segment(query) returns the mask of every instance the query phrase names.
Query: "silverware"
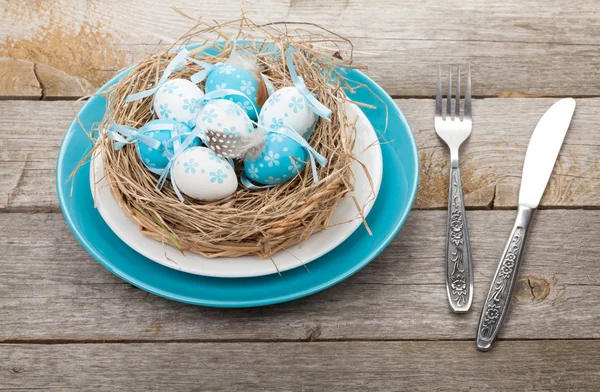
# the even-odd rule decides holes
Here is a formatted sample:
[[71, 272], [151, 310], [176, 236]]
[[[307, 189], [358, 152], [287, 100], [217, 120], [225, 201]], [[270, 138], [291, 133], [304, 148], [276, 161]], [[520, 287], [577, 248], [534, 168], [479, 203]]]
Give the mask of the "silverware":
[[461, 145], [470, 135], [472, 128], [471, 105], [471, 83], [470, 66], [468, 70], [463, 119], [460, 116], [460, 66], [458, 66], [457, 74], [456, 93], [454, 114], [452, 114], [452, 66], [450, 66], [448, 81], [448, 94], [446, 100], [446, 114], [444, 118], [442, 111], [442, 93], [441, 70], [438, 65], [438, 74], [435, 113], [435, 130], [439, 137], [444, 140], [450, 150], [450, 175], [445, 264], [447, 293], [450, 305], [453, 311], [457, 313], [465, 313], [470, 309], [473, 295], [473, 280], [470, 244], [461, 183], [458, 152]]
[[568, 98], [557, 102], [548, 109], [539, 121], [531, 137], [525, 158], [519, 196], [519, 200], [516, 220], [488, 293], [482, 311], [477, 332], [477, 337], [476, 341], [478, 349], [485, 351], [490, 349], [498, 334], [509, 307], [519, 267], [530, 222], [534, 211], [538, 206], [552, 172], [556, 160], [570, 123], [576, 106], [575, 100]]

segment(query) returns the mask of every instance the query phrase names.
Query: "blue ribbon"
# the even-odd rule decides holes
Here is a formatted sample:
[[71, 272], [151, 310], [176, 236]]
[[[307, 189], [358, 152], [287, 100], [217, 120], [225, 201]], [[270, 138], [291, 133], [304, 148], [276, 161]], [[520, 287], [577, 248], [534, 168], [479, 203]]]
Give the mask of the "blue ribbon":
[[168, 147], [172, 144], [174, 150], [178, 148], [180, 144], [180, 137], [190, 133], [190, 128], [186, 126], [182, 123], [175, 123], [175, 124], [166, 122], [164, 123], [160, 120], [151, 123], [147, 124], [141, 128], [141, 131], [147, 132], [154, 131], [158, 131], [167, 130], [171, 131], [171, 138], [165, 142], [160, 143], [163, 145], [167, 155], [167, 159], [171, 155], [170, 151]]
[[161, 143], [153, 138], [142, 133], [142, 129], [139, 130], [131, 126], [119, 125], [111, 118], [111, 124], [107, 134], [109, 138], [115, 141], [114, 147], [115, 151], [120, 149], [127, 144], [131, 144], [138, 141], [154, 149], [160, 149]]
[[129, 102], [144, 98], [155, 94], [167, 81], [170, 75], [175, 71], [179, 70], [187, 64], [188, 54], [188, 50], [184, 48], [169, 62], [157, 84], [154, 88], [134, 94], [130, 95], [126, 98], [125, 102]]
[[[268, 132], [273, 132], [289, 138], [301, 145], [307, 152], [309, 156], [314, 183], [318, 183], [319, 181], [316, 164], [317, 163], [322, 167], [327, 166], [328, 160], [314, 149], [300, 134], [291, 127], [285, 123], [280, 127], [276, 129], [269, 129], [256, 123], [255, 124], [256, 126]], [[261, 185], [259, 186], [252, 183], [243, 172], [241, 178], [242, 185], [251, 190], [264, 189], [273, 187], [280, 184]]]
[[[164, 185], [168, 176], [170, 176], [172, 187], [181, 202], [185, 201], [177, 186], [173, 178], [172, 172], [174, 167], [174, 162], [178, 159], [179, 155], [189, 147], [195, 138], [199, 136], [204, 130], [197, 126], [193, 131], [189, 133], [182, 143], [176, 146], [174, 142], [174, 152], [172, 155], [167, 148], [167, 152], [169, 161], [159, 178], [155, 190], [160, 191]], [[181, 135], [178, 135], [167, 141], [167, 145], [175, 139], [179, 139]]]
[[243, 186], [248, 189], [250, 190], [254, 190], [267, 189], [281, 184], [260, 185], [257, 185], [251, 182], [248, 178], [245, 173], [245, 171], [243, 171], [240, 176], [240, 180]]
[[261, 73], [261, 78], [262, 78], [266, 88], [268, 96], [269, 96], [273, 95], [275, 91], [274, 87], [272, 83], [268, 78], [267, 76]]
[[321, 117], [328, 121], [332, 121], [329, 118], [333, 112], [317, 100], [315, 94], [309, 91], [302, 77], [298, 75], [293, 62], [292, 55], [290, 49], [287, 49], [285, 52], [286, 61], [290, 74], [292, 81], [299, 92], [305, 99], [308, 105], [311, 109], [316, 115]]
[[170, 120], [154, 120], [151, 122], [146, 124], [140, 128], [140, 131], [148, 132], [153, 131], [160, 131], [164, 130], [175, 131], [179, 134], [184, 134], [190, 132], [186, 132], [187, 125], [183, 123], [173, 122]]
[[313, 177], [313, 181], [317, 183], [319, 182], [317, 170], [316, 165], [316, 161], [322, 167], [327, 166], [328, 160], [314, 149], [299, 133], [287, 125], [285, 124], [281, 127], [271, 131], [282, 135], [290, 138], [299, 144], [306, 150], [310, 158]]
[[211, 73], [215, 71], [221, 67], [226, 64], [221, 62], [214, 64], [202, 61], [190, 57], [187, 59], [198, 65], [202, 66], [204, 69], [192, 75], [189, 79], [194, 83], [199, 83], [207, 78]]
[[[157, 187], [157, 191], [161, 188], [168, 173], [175, 154], [171, 153], [168, 147], [173, 144], [173, 151], [182, 151], [180, 140], [183, 135], [188, 135], [184, 141], [189, 140], [187, 146], [193, 141], [194, 137], [190, 138], [188, 136], [195, 132], [187, 132], [187, 127], [184, 128], [184, 124], [178, 123], [168, 123], [156, 122], [146, 125], [139, 129], [128, 126], [118, 125], [111, 119], [112, 124], [111, 129], [116, 128], [118, 133], [110, 129], [107, 136], [116, 142], [114, 147], [117, 151], [125, 145], [139, 141], [158, 151], [161, 147], [165, 149], [169, 162], [166, 168], [162, 170], [150, 169], [153, 173], [160, 175]], [[168, 141], [161, 142], [149, 136], [145, 135], [146, 132], [157, 131], [162, 131], [170, 129], [172, 137]], [[184, 200], [175, 184], [173, 184], [175, 191], [182, 202]], [[126, 137], [120, 136], [125, 135]]]

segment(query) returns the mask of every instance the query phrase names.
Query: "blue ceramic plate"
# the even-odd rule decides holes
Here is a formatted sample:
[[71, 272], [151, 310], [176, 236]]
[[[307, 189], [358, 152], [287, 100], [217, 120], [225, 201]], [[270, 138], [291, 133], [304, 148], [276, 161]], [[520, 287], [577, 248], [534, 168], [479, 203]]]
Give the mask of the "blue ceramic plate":
[[[416, 196], [419, 169], [417, 148], [410, 128], [403, 115], [383, 89], [359, 71], [351, 70], [347, 73], [348, 78], [367, 86], [356, 89], [354, 94], [348, 94], [354, 101], [368, 103], [378, 108], [363, 110], [383, 142], [381, 146], [384, 165], [381, 189], [368, 219], [373, 235], [369, 236], [363, 226], [338, 247], [310, 264], [310, 273], [304, 267], [286, 271], [280, 276], [275, 274], [261, 277], [228, 279], [206, 277], [184, 273], [165, 267], [138, 254], [121, 241], [108, 227], [94, 207], [89, 184], [89, 163], [79, 169], [72, 185], [68, 176], [93, 146], [82, 127], [89, 131], [93, 124], [102, 120], [106, 107], [106, 100], [99, 95], [89, 99], [78, 114], [81, 123], [74, 120], [65, 134], [58, 157], [56, 172], [57, 193], [63, 214], [73, 233], [86, 250], [103, 266], [125, 281], [154, 294], [177, 301], [214, 307], [243, 307], [260, 306], [284, 302], [309, 295], [327, 288], [347, 278], [362, 268], [381, 252], [395, 236], [405, 221]], [[114, 84], [124, 76], [126, 70], [108, 82], [102, 89]], [[387, 109], [387, 130], [386, 125], [386, 105]]]

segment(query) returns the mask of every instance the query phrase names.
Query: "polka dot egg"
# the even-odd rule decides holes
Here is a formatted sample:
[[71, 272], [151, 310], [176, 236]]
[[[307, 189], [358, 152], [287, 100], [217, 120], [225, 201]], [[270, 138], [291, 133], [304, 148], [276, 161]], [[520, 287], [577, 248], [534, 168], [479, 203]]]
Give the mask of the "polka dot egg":
[[267, 128], [276, 129], [285, 124], [292, 128], [301, 135], [306, 137], [311, 131], [317, 121], [317, 117], [308, 105], [305, 99], [295, 86], [280, 89], [270, 96], [262, 107], [258, 120], [259, 124]]
[[186, 195], [195, 199], [203, 201], [210, 201], [219, 200], [228, 197], [236, 191], [238, 183], [236, 175], [233, 168], [229, 162], [209, 149], [204, 147], [193, 147], [188, 149], [179, 155], [174, 164], [172, 172], [173, 180], [181, 192]]
[[196, 121], [196, 125], [206, 130], [209, 129], [215, 131], [221, 132], [227, 135], [242, 136], [252, 133], [254, 128], [251, 121], [248, 117], [245, 111], [231, 101], [224, 99], [217, 99], [208, 102], [198, 114]]
[[[178, 143], [182, 143], [191, 130], [187, 125], [170, 120], [152, 120], [139, 130], [139, 132], [156, 140], [161, 142], [159, 149], [155, 149], [138, 141], [136, 144], [136, 148], [139, 157], [146, 167], [152, 172], [160, 175], [168, 163], [168, 152], [174, 154], [174, 146]], [[199, 138], [195, 138], [191, 145], [198, 146], [201, 142]], [[177, 135], [181, 135], [178, 141], [176, 138], [171, 144], [167, 145], [168, 141]]]
[[264, 148], [260, 156], [256, 159], [246, 158], [244, 162], [244, 171], [247, 178], [254, 182], [261, 184], [280, 184], [291, 179], [299, 173], [305, 166], [308, 158], [306, 152], [299, 143], [286, 136], [270, 131], [267, 135]]
[[194, 127], [197, 115], [199, 102], [204, 95], [203, 91], [195, 84], [188, 80], [182, 79], [173, 79], [168, 81], [159, 88], [155, 95], [153, 107], [158, 118], [172, 120], [184, 123], [191, 127]]
[[229, 89], [238, 91], [245, 95], [248, 99], [242, 96], [233, 95], [225, 97], [243, 108], [249, 118], [255, 122], [257, 119], [257, 115], [251, 103], [257, 104], [257, 92], [259, 88], [258, 84], [249, 72], [240, 67], [226, 64], [223, 64], [210, 73], [206, 81], [206, 93], [223, 89]]

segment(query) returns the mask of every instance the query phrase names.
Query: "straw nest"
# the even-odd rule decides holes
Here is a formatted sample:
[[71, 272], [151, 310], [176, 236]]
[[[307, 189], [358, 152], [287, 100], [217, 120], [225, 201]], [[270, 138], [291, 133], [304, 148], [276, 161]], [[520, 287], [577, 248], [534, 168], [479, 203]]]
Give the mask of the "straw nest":
[[[294, 29], [287, 23], [258, 25], [243, 17], [237, 21], [210, 25], [200, 21], [173, 46], [142, 61], [117, 84], [105, 93], [108, 100], [107, 114], [98, 129], [107, 129], [111, 117], [117, 124], [140, 127], [156, 117], [151, 111], [152, 97], [123, 104], [126, 95], [146, 90], [156, 85], [170, 59], [175, 55], [173, 50], [198, 41], [200, 46], [190, 51], [190, 55], [199, 60], [212, 63], [227, 61], [235, 44], [237, 50], [248, 50], [256, 54], [263, 74], [267, 75], [276, 89], [293, 85], [282, 53], [289, 47], [294, 47], [294, 60], [298, 73], [303, 77], [308, 88], [317, 95], [319, 101], [332, 110], [331, 123], [320, 119], [309, 141], [310, 145], [327, 158], [329, 164], [318, 169], [318, 184], [313, 181], [309, 163], [295, 179], [269, 189], [250, 191], [239, 185], [237, 191], [230, 197], [214, 202], [202, 202], [186, 197], [183, 203], [179, 201], [168, 180], [160, 192], [156, 190], [157, 176], [148, 171], [138, 158], [133, 144], [116, 151], [113, 147], [114, 142], [101, 133], [97, 146], [104, 164], [105, 177], [121, 207], [137, 223], [144, 234], [156, 240], [173, 245], [181, 251], [191, 251], [210, 258], [250, 255], [268, 257], [281, 250], [305, 241], [313, 234], [327, 227], [333, 212], [340, 200], [351, 193], [353, 184], [352, 167], [355, 124], [349, 122], [344, 107], [348, 99], [342, 90], [348, 86], [345, 78], [337, 70], [350, 67], [350, 63], [340, 60], [339, 44], [350, 45], [348, 41], [311, 24], [296, 24]], [[172, 74], [171, 78], [186, 78], [203, 68], [191, 62], [186, 67]], [[208, 55], [204, 51], [212, 46], [221, 52], [215, 55]], [[242, 171], [241, 162], [236, 162], [236, 174]]]

